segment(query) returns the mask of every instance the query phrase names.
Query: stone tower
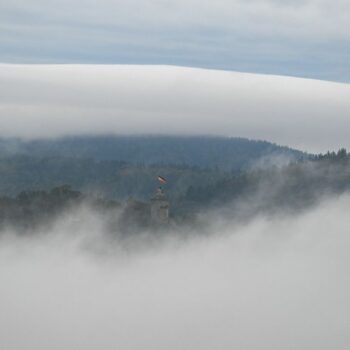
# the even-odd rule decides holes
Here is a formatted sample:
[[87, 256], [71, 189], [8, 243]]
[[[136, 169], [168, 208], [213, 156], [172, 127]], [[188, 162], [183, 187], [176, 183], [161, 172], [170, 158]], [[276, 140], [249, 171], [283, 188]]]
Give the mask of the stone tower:
[[151, 199], [151, 220], [153, 224], [158, 225], [167, 225], [169, 222], [169, 203], [166, 196], [163, 191], [161, 187], [159, 187], [156, 192], [155, 194]]

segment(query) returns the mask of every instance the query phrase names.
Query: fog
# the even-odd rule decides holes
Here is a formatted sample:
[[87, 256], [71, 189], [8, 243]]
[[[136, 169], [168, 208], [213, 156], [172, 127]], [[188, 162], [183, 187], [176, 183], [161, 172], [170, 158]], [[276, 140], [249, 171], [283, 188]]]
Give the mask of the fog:
[[29, 138], [40, 137], [52, 137], [76, 134], [103, 134], [107, 133], [128, 134], [139, 133], [168, 134], [210, 134], [264, 139], [310, 152], [320, 152], [350, 146], [348, 132], [350, 125], [348, 114], [350, 107], [350, 85], [295, 78], [165, 66], [91, 65], [4, 65], [0, 66], [0, 101], [1, 125], [0, 136], [13, 136]]
[[350, 240], [348, 215], [350, 204], [350, 196], [344, 195], [325, 200], [299, 215], [280, 214], [269, 216], [260, 215], [245, 224], [239, 224], [221, 216], [217, 213], [207, 217], [209, 223], [205, 231], [194, 233], [185, 239], [177, 233], [164, 233], [164, 238], [155, 240], [145, 238], [142, 245], [137, 244], [138, 238], [126, 245], [116, 236], [112, 239], [104, 234], [104, 221], [86, 210], [68, 213], [56, 222], [50, 231], [25, 238], [8, 231], [2, 234], [0, 245], [0, 348], [8, 350], [103, 349], [171, 349], [308, 349], [348, 349], [350, 345], [349, 326], [350, 305], [348, 299], [350, 283], [348, 269], [350, 258], [348, 251]]

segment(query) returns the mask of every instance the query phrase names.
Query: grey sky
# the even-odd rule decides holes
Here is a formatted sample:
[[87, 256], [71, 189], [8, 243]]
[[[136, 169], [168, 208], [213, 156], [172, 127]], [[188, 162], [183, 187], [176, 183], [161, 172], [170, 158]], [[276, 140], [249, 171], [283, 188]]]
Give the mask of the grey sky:
[[209, 134], [246, 137], [254, 139], [263, 139], [312, 152], [322, 152], [350, 146], [349, 132], [350, 128], [350, 84], [336, 83], [306, 79], [267, 75], [261, 75], [199, 69], [162, 66], [92, 65], [12, 65], [2, 64], [0, 68], [0, 107], [1, 123], [0, 136], [41, 137], [52, 137], [70, 134], [95, 134], [116, 133]]
[[297, 0], [219, 0], [215, 1], [183, 0], [130, 0], [126, 1], [106, 0], [95, 1], [89, 0], [0, 0], [0, 62], [33, 63], [117, 63], [140, 64], [166, 64], [205, 67], [233, 70], [310, 77], [340, 81], [350, 81], [350, 20], [350, 3], [346, 0]]

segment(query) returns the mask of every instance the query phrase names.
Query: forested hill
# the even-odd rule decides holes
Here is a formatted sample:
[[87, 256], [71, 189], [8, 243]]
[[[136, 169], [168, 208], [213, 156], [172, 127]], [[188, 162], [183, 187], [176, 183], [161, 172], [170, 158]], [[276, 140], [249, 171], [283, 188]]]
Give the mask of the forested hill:
[[235, 138], [196, 136], [189, 137], [177, 136], [81, 136], [64, 138], [26, 141], [15, 139], [0, 139], [0, 158], [6, 158], [16, 155], [25, 155], [35, 158], [50, 158], [54, 157], [65, 158], [90, 158], [96, 161], [122, 161], [133, 164], [164, 164], [196, 166], [203, 168], [216, 168], [227, 171], [247, 169], [258, 162], [269, 162], [273, 159], [300, 159], [306, 156], [302, 152], [286, 147], [282, 147], [266, 141], [255, 141], [242, 138]]
[[158, 186], [157, 175], [167, 177], [166, 191], [175, 197], [184, 195], [190, 186], [206, 186], [214, 183], [225, 176], [225, 172], [212, 169], [203, 169], [182, 165], [156, 164], [152, 165], [142, 164], [134, 164], [113, 160], [100, 161], [92, 159], [60, 157], [33, 157], [19, 155], [0, 159], [0, 195], [14, 196], [23, 191], [51, 190], [51, 188], [67, 184], [84, 193], [98, 193], [110, 199], [125, 200], [131, 197], [148, 200]]
[[[303, 161], [295, 162], [283, 167], [257, 168], [248, 171], [226, 172], [216, 170], [185, 166], [155, 165], [136, 165], [115, 161], [98, 161], [68, 158], [31, 158], [27, 156], [19, 156], [0, 160], [0, 230], [7, 225], [24, 228], [30, 228], [42, 223], [48, 223], [66, 209], [87, 203], [103, 213], [113, 212], [117, 207], [123, 211], [121, 225], [127, 227], [135, 223], [141, 227], [147, 222], [147, 204], [158, 185], [156, 178], [159, 173], [168, 177], [168, 182], [165, 186], [165, 191], [170, 203], [170, 214], [175, 223], [192, 223], [205, 216], [199, 214], [211, 210], [218, 210], [232, 219], [250, 218], [262, 212], [267, 213], [298, 211], [316, 204], [324, 197], [336, 196], [350, 191], [350, 154], [343, 149], [337, 152], [313, 157]], [[94, 186], [98, 193], [88, 193]], [[130, 195], [135, 199], [125, 201]], [[73, 186], [62, 185], [63, 182]]]

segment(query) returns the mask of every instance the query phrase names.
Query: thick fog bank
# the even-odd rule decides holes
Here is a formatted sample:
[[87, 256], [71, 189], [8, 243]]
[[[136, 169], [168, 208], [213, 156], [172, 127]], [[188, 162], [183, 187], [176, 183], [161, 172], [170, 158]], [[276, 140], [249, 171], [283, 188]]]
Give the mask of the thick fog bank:
[[31, 238], [16, 238], [12, 234], [3, 235], [0, 242], [0, 348], [8, 350], [73, 350], [121, 349], [125, 350], [150, 349], [154, 350], [173, 349], [267, 349], [316, 349], [349, 349], [350, 343], [349, 262], [350, 224], [348, 219], [350, 196], [343, 196], [337, 199], [325, 201], [316, 208], [294, 217], [288, 216], [268, 218], [262, 216], [243, 226], [232, 225], [213, 217], [209, 229], [213, 235], [181, 241], [171, 237], [162, 244], [135, 251], [124, 250], [118, 243], [100, 242], [104, 223], [85, 212], [84, 224], [77, 225], [71, 216], [57, 223], [48, 235], [38, 235]]
[[39, 137], [51, 137], [78, 134], [102, 134], [107, 133], [130, 134], [150, 133], [157, 134], [204, 134], [247, 137], [254, 139], [263, 139], [311, 152], [321, 152], [342, 147], [350, 147], [348, 133], [350, 126], [348, 115], [350, 108], [350, 85], [296, 78], [165, 66], [95, 65], [18, 65], [0, 64], [0, 112], [2, 120], [0, 136]]

